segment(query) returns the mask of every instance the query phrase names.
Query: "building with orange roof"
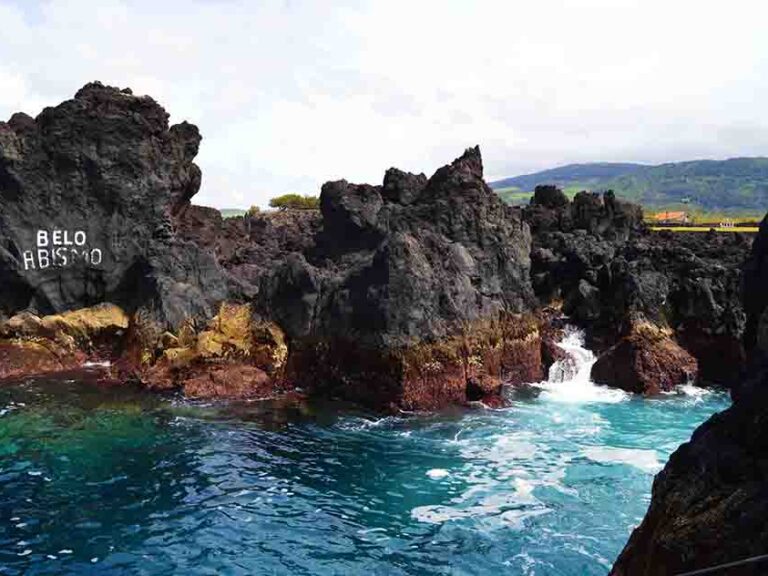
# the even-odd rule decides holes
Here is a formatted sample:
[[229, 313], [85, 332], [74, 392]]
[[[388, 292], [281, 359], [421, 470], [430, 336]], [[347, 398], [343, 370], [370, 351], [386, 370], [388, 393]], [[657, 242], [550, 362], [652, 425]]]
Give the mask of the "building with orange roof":
[[653, 216], [654, 221], [658, 224], [686, 224], [690, 221], [687, 213], [683, 211], [666, 211], [658, 213]]

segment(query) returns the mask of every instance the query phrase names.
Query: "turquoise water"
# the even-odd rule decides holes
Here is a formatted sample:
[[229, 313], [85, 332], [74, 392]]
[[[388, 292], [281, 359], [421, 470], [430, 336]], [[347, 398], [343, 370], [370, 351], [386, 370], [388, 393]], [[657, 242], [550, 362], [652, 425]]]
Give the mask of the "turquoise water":
[[576, 368], [566, 369], [548, 385], [521, 393], [511, 408], [499, 411], [472, 409], [445, 415], [379, 419], [335, 406], [279, 406], [273, 403], [205, 407], [154, 397], [130, 389], [96, 387], [81, 375], [68, 380], [33, 380], [0, 388], [0, 574], [196, 575], [207, 574], [605, 574], [648, 505], [652, 478], [672, 451], [709, 415], [728, 406], [727, 395], [692, 389], [662, 399], [640, 400], [592, 386], [582, 375], [591, 358], [575, 356]]

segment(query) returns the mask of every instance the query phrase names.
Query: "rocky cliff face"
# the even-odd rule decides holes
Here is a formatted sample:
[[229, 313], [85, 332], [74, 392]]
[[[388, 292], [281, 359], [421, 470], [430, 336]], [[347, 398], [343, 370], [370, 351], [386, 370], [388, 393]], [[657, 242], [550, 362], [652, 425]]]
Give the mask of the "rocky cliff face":
[[[765, 516], [768, 509], [768, 428], [765, 424], [768, 417], [768, 342], [759, 335], [768, 333], [768, 316], [764, 313], [768, 283], [764, 264], [768, 255], [768, 223], [764, 220], [744, 271], [744, 305], [748, 314], [747, 323], [751, 328], [745, 337], [750, 358], [748, 377], [733, 388], [734, 403], [731, 408], [714, 416], [694, 432], [692, 439], [677, 450], [654, 482], [651, 504], [644, 520], [634, 532], [613, 568], [612, 575], [621, 576], [676, 574], [765, 554], [768, 544], [768, 532], [765, 528]], [[727, 570], [727, 574], [763, 574], [767, 571], [765, 562]]]
[[226, 297], [226, 285], [212, 257], [175, 237], [171, 225], [173, 215], [183, 210], [200, 186], [201, 172], [193, 162], [201, 139], [196, 127], [186, 123], [168, 127], [168, 114], [151, 98], [133, 96], [129, 90], [120, 90], [95, 83], [83, 87], [73, 99], [45, 110], [35, 119], [20, 113], [0, 125], [0, 276], [3, 280], [2, 313], [11, 314], [24, 309], [47, 314], [111, 301], [132, 312], [142, 307], [163, 325], [176, 326], [187, 319], [213, 315], [213, 303]]
[[[478, 149], [471, 149], [450, 165], [441, 168], [430, 180], [390, 169], [382, 186], [354, 185], [341, 181], [324, 184], [321, 195], [322, 226], [312, 250], [304, 250], [303, 260], [290, 258], [264, 281], [259, 299], [263, 307], [282, 317], [287, 332], [294, 337], [325, 337], [345, 332], [370, 345], [402, 345], [417, 339], [435, 339], [452, 335], [460, 324], [472, 322], [506, 311], [517, 313], [528, 311], [534, 302], [529, 280], [530, 233], [518, 213], [503, 204], [482, 180], [482, 163]], [[300, 319], [292, 316], [293, 303], [285, 298], [299, 277], [318, 288], [307, 292], [314, 304]]]

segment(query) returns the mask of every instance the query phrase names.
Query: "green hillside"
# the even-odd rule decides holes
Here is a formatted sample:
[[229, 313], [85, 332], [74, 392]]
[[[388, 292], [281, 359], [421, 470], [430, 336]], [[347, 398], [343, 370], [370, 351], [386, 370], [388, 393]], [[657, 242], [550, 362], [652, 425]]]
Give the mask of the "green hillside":
[[702, 160], [651, 166], [635, 164], [612, 164], [608, 163], [571, 165], [537, 173], [504, 179], [490, 184], [509, 203], [525, 203], [536, 184], [556, 184], [571, 194], [581, 190], [614, 190], [619, 197], [631, 200], [651, 208], [665, 208], [677, 206], [688, 206], [693, 209], [734, 213], [764, 213], [768, 208], [768, 158], [736, 158], [723, 161]]

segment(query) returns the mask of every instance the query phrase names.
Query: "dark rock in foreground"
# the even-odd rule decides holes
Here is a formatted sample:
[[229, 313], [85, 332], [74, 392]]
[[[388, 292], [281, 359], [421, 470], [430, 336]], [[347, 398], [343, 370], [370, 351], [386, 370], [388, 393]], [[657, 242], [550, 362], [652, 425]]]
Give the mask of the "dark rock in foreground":
[[[651, 504], [643, 521], [633, 533], [611, 572], [616, 576], [665, 576], [711, 567], [765, 554], [768, 549], [768, 532], [765, 521], [768, 510], [768, 365], [768, 340], [760, 336], [768, 332], [768, 316], [765, 311], [768, 282], [764, 263], [768, 257], [768, 221], [764, 219], [744, 274], [744, 305], [748, 315], [747, 323], [751, 328], [746, 340], [750, 356], [749, 377], [733, 387], [734, 405], [726, 411], [716, 415], [694, 432], [692, 439], [677, 450], [654, 482]], [[719, 571], [724, 574], [768, 574], [768, 564], [762, 562]]]
[[[713, 417], [694, 432], [692, 439], [673, 454], [665, 468], [654, 480], [652, 501], [644, 520], [634, 532], [611, 572], [614, 576], [661, 576], [674, 575], [765, 554], [768, 544], [768, 532], [765, 521], [768, 510], [768, 450], [768, 428], [765, 423], [768, 412], [768, 379], [762, 379], [755, 394]], [[722, 574], [759, 575], [768, 573], [768, 564], [763, 563], [717, 572]]]

